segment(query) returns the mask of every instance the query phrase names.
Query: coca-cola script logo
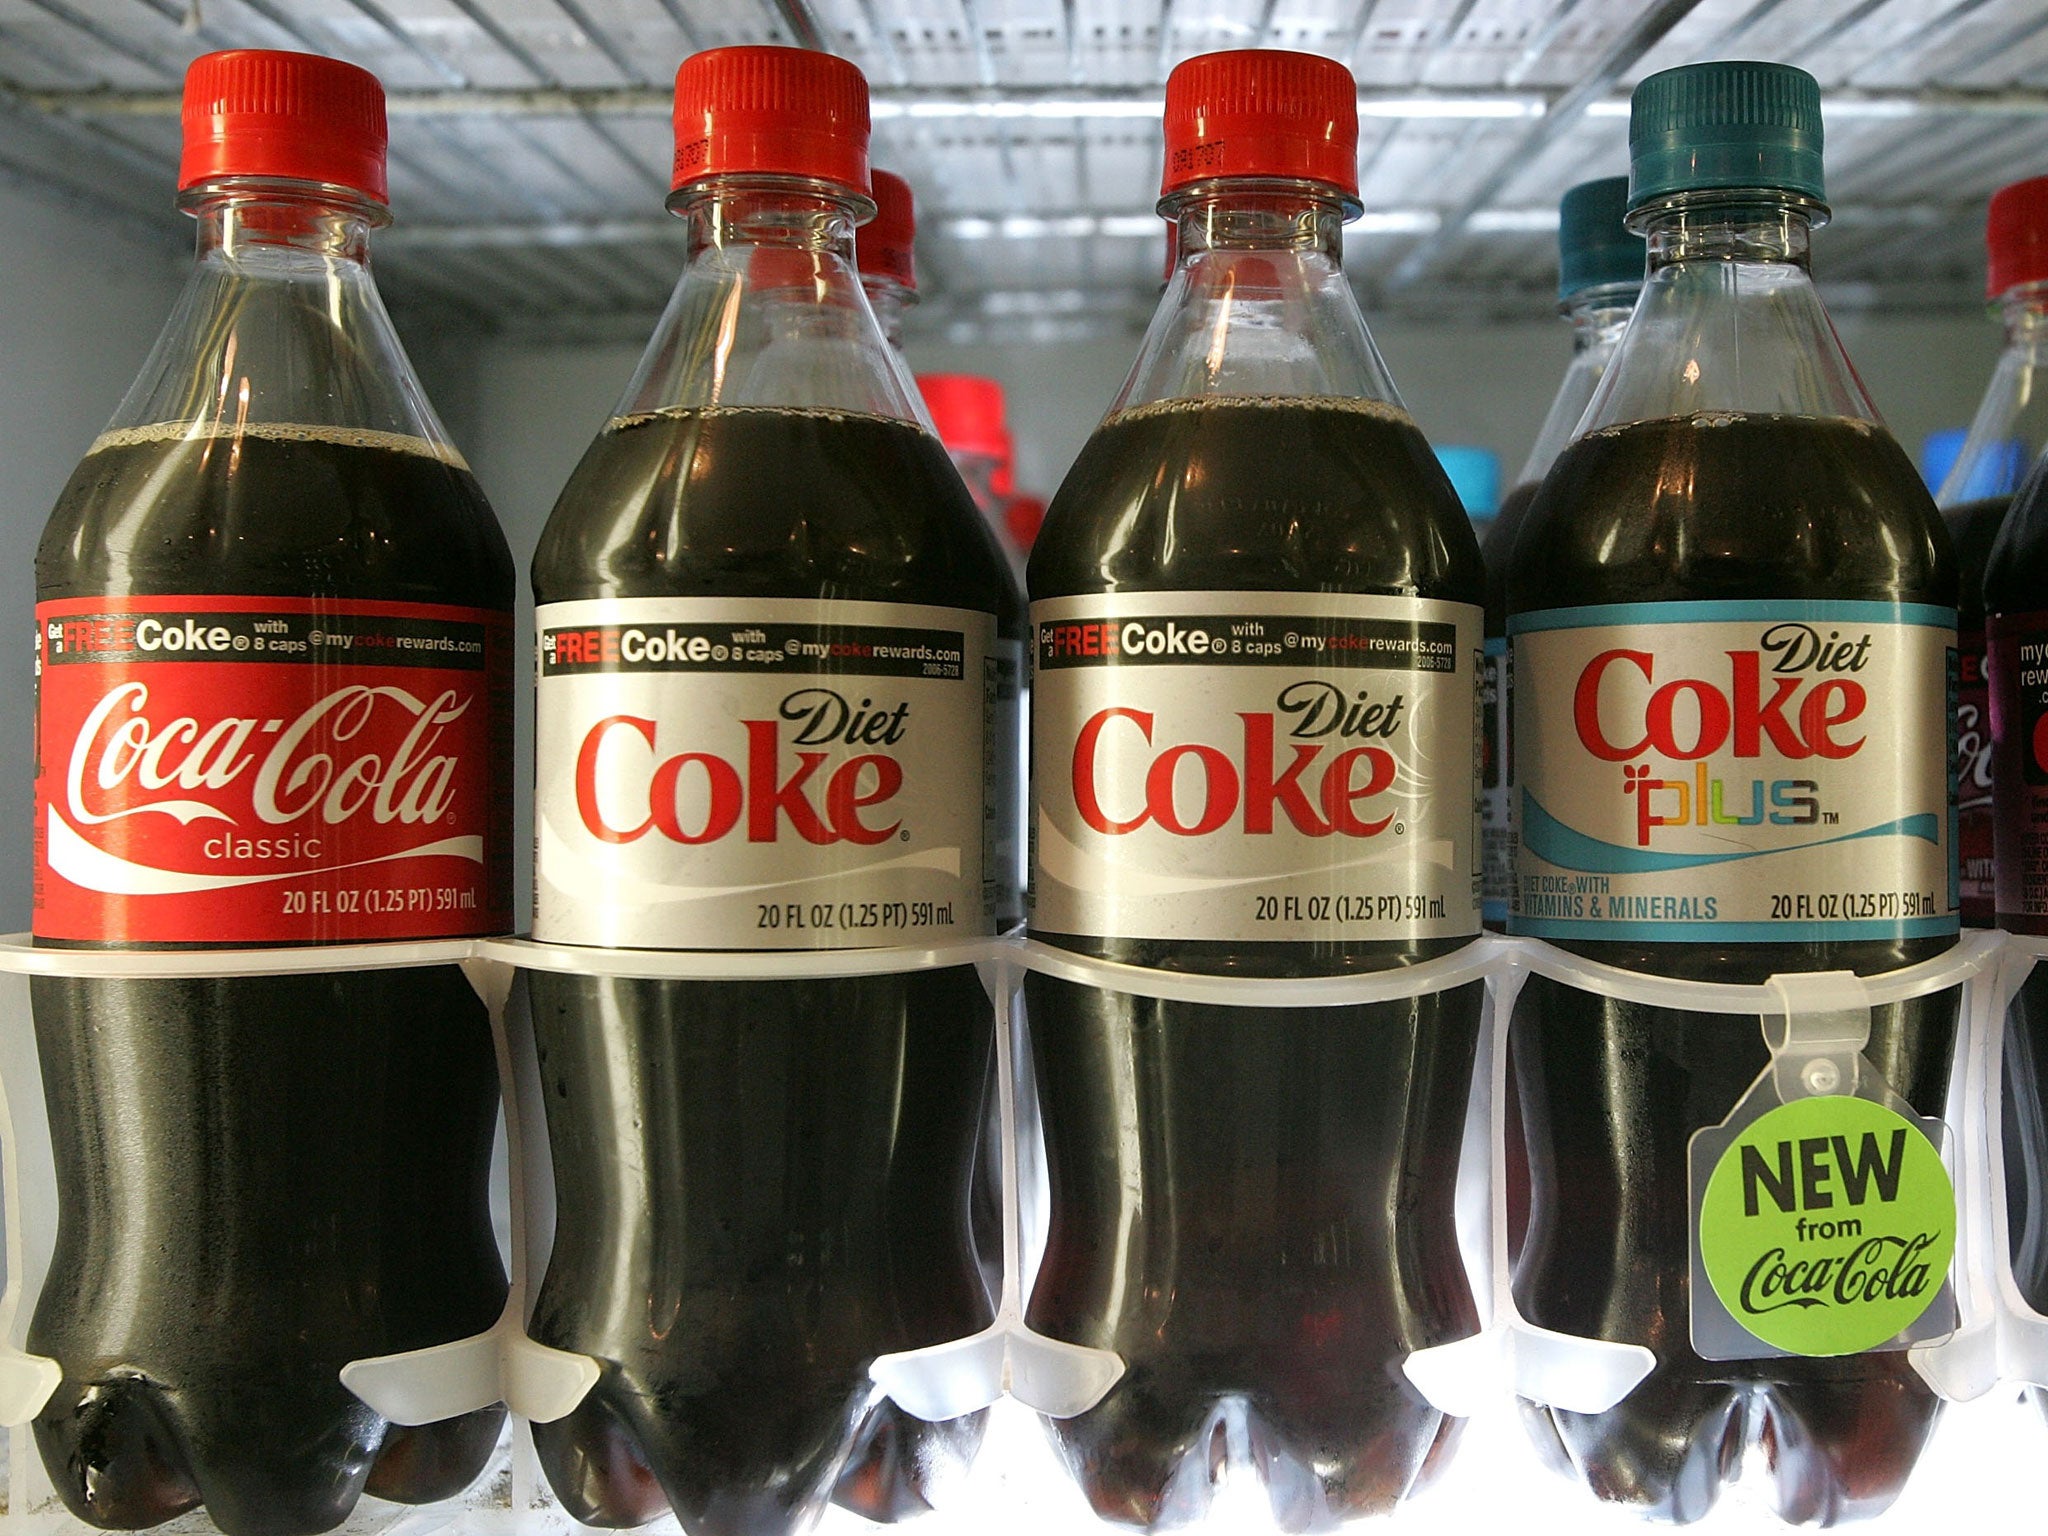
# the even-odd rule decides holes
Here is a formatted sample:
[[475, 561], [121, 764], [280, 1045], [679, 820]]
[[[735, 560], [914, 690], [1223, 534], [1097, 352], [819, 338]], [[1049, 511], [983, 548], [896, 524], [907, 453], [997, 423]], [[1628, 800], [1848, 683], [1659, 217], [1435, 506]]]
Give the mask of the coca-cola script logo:
[[[1199, 837], [1219, 832], [1235, 821], [1244, 835], [1271, 835], [1282, 820], [1305, 836], [1373, 838], [1390, 826], [1394, 813], [1372, 816], [1368, 804], [1394, 785], [1400, 764], [1392, 752], [1377, 742], [1397, 736], [1406, 723], [1407, 700], [1398, 692], [1384, 698], [1321, 680], [1303, 680], [1280, 689], [1273, 710], [1240, 712], [1234, 742], [1158, 741], [1156, 713], [1127, 706], [1106, 707], [1088, 717], [1077, 734], [1071, 762], [1071, 789], [1080, 819], [1099, 835], [1122, 836], [1152, 824], [1177, 837]], [[1280, 762], [1281, 717], [1285, 717], [1289, 760]]]
[[[736, 835], [751, 843], [777, 843], [785, 826], [806, 844], [874, 846], [902, 836], [902, 821], [886, 809], [902, 789], [906, 773], [898, 757], [887, 751], [857, 751], [828, 768], [835, 748], [896, 748], [909, 731], [910, 704], [850, 698], [828, 687], [806, 687], [785, 695], [772, 719], [743, 719], [744, 749], [734, 754], [699, 747], [667, 753], [660, 748], [657, 720], [625, 712], [607, 715], [585, 730], [577, 750], [573, 792], [579, 817], [588, 834], [607, 845], [630, 844], [652, 834], [686, 847], [713, 844]], [[785, 746], [795, 749], [785, 771]]]
[[[460, 759], [440, 749], [473, 701], [450, 687], [424, 699], [399, 686], [354, 684], [334, 689], [290, 719], [227, 715], [205, 722], [190, 713], [160, 721], [150, 718], [148, 684], [131, 680], [108, 691], [86, 717], [68, 753], [64, 805], [74, 823], [90, 827], [144, 814], [166, 814], [185, 826], [204, 819], [240, 826], [249, 818], [271, 828], [311, 822], [332, 828], [362, 813], [375, 823], [433, 824], [449, 813]], [[246, 785], [233, 801], [243, 817], [223, 807], [226, 789]], [[393, 715], [404, 731], [394, 745], [384, 721]]]
[[1988, 691], [1981, 637], [1977, 636], [1974, 644], [1967, 642], [1960, 648], [1956, 720], [1956, 764], [1960, 810], [1967, 811], [1988, 807], [1993, 799], [1992, 739]]

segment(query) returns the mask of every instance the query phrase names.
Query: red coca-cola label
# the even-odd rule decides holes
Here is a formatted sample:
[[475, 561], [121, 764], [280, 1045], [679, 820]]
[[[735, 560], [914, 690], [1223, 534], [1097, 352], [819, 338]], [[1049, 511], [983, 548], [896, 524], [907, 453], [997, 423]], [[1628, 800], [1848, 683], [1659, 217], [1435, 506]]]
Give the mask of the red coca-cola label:
[[34, 933], [40, 939], [89, 943], [227, 945], [333, 943], [478, 935], [510, 928], [510, 615], [444, 605], [178, 596], [75, 599], [39, 604]]

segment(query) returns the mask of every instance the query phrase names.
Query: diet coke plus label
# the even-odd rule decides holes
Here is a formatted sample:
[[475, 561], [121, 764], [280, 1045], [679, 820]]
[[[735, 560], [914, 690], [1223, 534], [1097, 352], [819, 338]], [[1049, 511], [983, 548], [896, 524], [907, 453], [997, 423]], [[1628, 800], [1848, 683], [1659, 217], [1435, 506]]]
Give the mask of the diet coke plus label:
[[1513, 735], [1520, 841], [1510, 931], [1541, 937], [1669, 942], [1781, 942], [1949, 935], [1958, 930], [1954, 769], [1955, 612], [1920, 604], [1766, 601], [1623, 604], [1541, 611], [1510, 618], [1516, 687]]
[[802, 600], [661, 598], [572, 601], [538, 608], [535, 937], [592, 946], [746, 950], [876, 947], [985, 935], [992, 923], [996, 778], [989, 770], [996, 687], [993, 616], [979, 611], [901, 604]]
[[1477, 846], [1478, 696], [1482, 611], [1473, 605], [1372, 595], [1204, 592], [1092, 596], [1034, 603], [1033, 927], [1043, 931], [1107, 937], [1292, 942], [1470, 935], [1480, 928]]
[[70, 599], [39, 604], [34, 931], [39, 939], [80, 942], [218, 945], [333, 943], [487, 934], [510, 928], [510, 803], [499, 776], [511, 745], [510, 616], [462, 607], [328, 600], [178, 596]]

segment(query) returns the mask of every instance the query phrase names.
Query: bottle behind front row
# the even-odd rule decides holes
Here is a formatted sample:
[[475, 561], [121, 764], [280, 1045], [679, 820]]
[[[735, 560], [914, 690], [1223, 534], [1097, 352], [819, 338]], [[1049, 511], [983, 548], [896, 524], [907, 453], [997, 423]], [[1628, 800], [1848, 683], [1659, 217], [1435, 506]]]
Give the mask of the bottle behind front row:
[[[1988, 568], [2009, 508], [2033, 464], [2048, 447], [2048, 175], [2003, 186], [1991, 199], [1987, 217], [1987, 298], [1998, 306], [2005, 342], [1970, 429], [1936, 495], [1954, 538], [1959, 568], [1959, 673], [1956, 728], [1962, 916], [1965, 924], [2026, 930], [2048, 924], [2048, 882], [2030, 878], [2024, 796], [2007, 798], [2005, 859], [1996, 859], [2000, 814], [1995, 806], [1992, 733], [1986, 648]], [[2015, 633], [2010, 616], [2035, 609], [2038, 597], [2018, 555], [2024, 537], [2008, 543], [1996, 582], [1997, 606], [2007, 633]]]
[[1482, 679], [1485, 738], [1482, 803], [1483, 911], [1488, 927], [1504, 930], [1514, 882], [1515, 836], [1512, 813], [1511, 673], [1506, 636], [1506, 571], [1530, 502], [1558, 455], [1576, 438], [1584, 413], [1613, 358], [1643, 282], [1643, 241], [1623, 225], [1628, 178], [1614, 177], [1576, 184], [1563, 195], [1559, 208], [1559, 308], [1572, 326], [1572, 356], [1528, 457], [1485, 531], [1487, 660]]
[[[38, 546], [37, 943], [102, 948], [302, 946], [487, 934], [510, 928], [511, 557], [477, 483], [432, 417], [366, 268], [368, 232], [385, 222], [383, 92], [361, 69], [308, 55], [243, 51], [200, 58], [186, 76], [182, 204], [199, 222], [198, 265], [137, 383], [64, 490]], [[363, 1492], [412, 1503], [448, 1498], [474, 1479], [499, 1438], [502, 1408], [412, 1428], [390, 1425], [340, 1383], [349, 1361], [444, 1343], [491, 1327], [507, 1291], [487, 1202], [498, 1081], [488, 1015], [453, 966], [220, 979], [34, 979], [31, 990], [57, 1176], [59, 1234], [26, 1341], [65, 1372], [33, 1430], [54, 1487], [78, 1517], [106, 1528], [150, 1527], [199, 1506], [229, 1536], [308, 1536], [340, 1523]]]
[[[1341, 224], [1357, 213], [1355, 85], [1346, 69], [1325, 59], [1270, 51], [1203, 55], [1176, 68], [1167, 85], [1165, 211], [1178, 221], [1178, 263], [1127, 384], [1060, 488], [1028, 566], [1034, 640], [1032, 937], [1081, 954], [1165, 972], [1290, 979], [1412, 966], [1465, 945], [1479, 930], [1474, 769], [1482, 578], [1476, 540], [1449, 484], [1385, 376], [1340, 263]], [[1288, 1530], [1392, 1507], [1446, 1454], [1457, 1428], [1407, 1384], [1400, 1361], [1476, 1326], [1452, 1221], [1456, 1167], [1481, 1000], [1477, 985], [1366, 1007], [1183, 1003], [1033, 973], [1026, 994], [1051, 1180], [1051, 1233], [1027, 1313], [1036, 1331], [1119, 1354], [1127, 1370], [1097, 1408], [1047, 1426], [1094, 1507], [1107, 1519], [1145, 1527], [1186, 1522], [1208, 1502], [1214, 1445], [1248, 1443]]]
[[[1964, 600], [1964, 685], [1958, 699], [1958, 769], [1963, 788], [1964, 856], [1977, 855], [1981, 867], [1964, 867], [1965, 920], [1995, 918], [1998, 928], [2036, 940], [2048, 930], [2048, 815], [2048, 671], [2048, 613], [2044, 613], [2044, 576], [2048, 576], [2048, 382], [2048, 177], [2036, 177], [2001, 188], [1991, 199], [1987, 224], [1988, 292], [1999, 304], [2006, 342], [1963, 449], [1941, 490], [1968, 580], [1973, 564], [1982, 578], [1981, 601]], [[2011, 1002], [2004, 1041], [2001, 1115], [2009, 1257], [2018, 1291], [2036, 1311], [2048, 1311], [2048, 967], [2036, 966]], [[2048, 1412], [2048, 1394], [2034, 1386], [2028, 1394]], [[1982, 804], [1988, 776], [1991, 804]], [[1972, 661], [1984, 670], [1972, 680]]]
[[[1910, 462], [1883, 426], [1842, 353], [1809, 278], [1808, 232], [1823, 217], [1819, 93], [1811, 77], [1785, 66], [1723, 62], [1664, 72], [1639, 85], [1633, 105], [1631, 223], [1648, 237], [1648, 282], [1578, 438], [1557, 459], [1528, 509], [1508, 573], [1519, 855], [1509, 928], [1618, 967], [1660, 976], [1740, 984], [1811, 969], [1883, 972], [1937, 954], [1958, 936], [1949, 729], [1957, 579], [1948, 535]], [[1758, 1016], [1637, 1005], [1531, 976], [1515, 1016], [1515, 1053], [1533, 1177], [1531, 1225], [1514, 1277], [1522, 1314], [1545, 1328], [1652, 1348], [1657, 1366], [1617, 1407], [1595, 1415], [1530, 1404], [1527, 1419], [1540, 1447], [1603, 1496], [1678, 1522], [1703, 1516], [1752, 1443], [1770, 1456], [1772, 1501], [1787, 1521], [1821, 1523], [1879, 1513], [1900, 1491], [1939, 1410], [1902, 1346], [1949, 1314], [1943, 1260], [1901, 1273], [1881, 1304], [1849, 1293], [1787, 1304], [1769, 1254], [1783, 1218], [1784, 1266], [1850, 1263], [1849, 1223], [1806, 1231], [1790, 1177], [1724, 1223], [1708, 1218], [1717, 1186], [1688, 1161], [1694, 1135], [1740, 1134], [1735, 1111], [1772, 1080]], [[1855, 1086], [1826, 1081], [1776, 1113], [1820, 1116], [1851, 1147], [1858, 1116], [1885, 1114], [1939, 1172], [1932, 1144], [1902, 1116], [1941, 1113], [1956, 1033], [1953, 992], [1875, 1009]], [[1887, 1214], [1874, 1202], [1857, 1212], [1870, 1237]], [[1724, 1278], [1752, 1242], [1751, 1277]]]
[[[991, 933], [993, 803], [986, 763], [1004, 585], [997, 555], [861, 294], [852, 233], [868, 202], [866, 82], [850, 64], [822, 53], [748, 46], [695, 55], [677, 74], [675, 212], [687, 223], [687, 256], [677, 291], [620, 406], [564, 488], [536, 551], [536, 938], [586, 947], [740, 952], [929, 947]], [[992, 1315], [969, 1229], [969, 1192], [993, 1037], [993, 1011], [971, 964], [835, 979], [658, 980], [535, 972], [530, 983], [559, 1217], [529, 1331], [539, 1342], [597, 1358], [604, 1375], [573, 1413], [533, 1429], [542, 1469], [567, 1511], [587, 1524], [636, 1525], [671, 1507], [690, 1535], [779, 1532], [816, 1517], [874, 1397], [873, 1359], [975, 1333]]]

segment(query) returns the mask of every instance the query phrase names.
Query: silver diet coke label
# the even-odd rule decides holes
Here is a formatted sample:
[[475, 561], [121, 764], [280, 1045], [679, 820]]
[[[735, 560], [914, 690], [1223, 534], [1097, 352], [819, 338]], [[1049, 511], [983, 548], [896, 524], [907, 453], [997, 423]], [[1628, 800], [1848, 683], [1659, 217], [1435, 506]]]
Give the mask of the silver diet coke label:
[[1466, 936], [1480, 929], [1477, 841], [1477, 682], [1483, 613], [1472, 604], [1365, 595], [1201, 592], [1076, 597], [1034, 603], [1034, 928], [1089, 936], [1292, 942]]
[[538, 608], [535, 937], [552, 942], [615, 947], [749, 949], [875, 947], [988, 933], [994, 892], [986, 877], [995, 812], [984, 761], [995, 691], [992, 615], [970, 610], [884, 603], [695, 598], [587, 600]]

